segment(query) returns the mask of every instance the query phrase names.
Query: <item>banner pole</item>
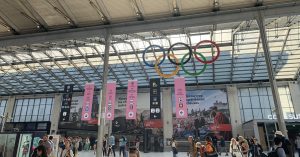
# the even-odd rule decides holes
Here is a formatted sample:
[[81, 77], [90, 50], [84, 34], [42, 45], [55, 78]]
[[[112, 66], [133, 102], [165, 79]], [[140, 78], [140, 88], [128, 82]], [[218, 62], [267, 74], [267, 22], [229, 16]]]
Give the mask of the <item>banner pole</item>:
[[[98, 115], [100, 118], [100, 124], [98, 121], [98, 131], [97, 146], [96, 157], [101, 157], [102, 155], [103, 142], [102, 142], [104, 137], [105, 119], [104, 113], [105, 111], [106, 93], [106, 87], [109, 70], [108, 68], [109, 60], [109, 51], [111, 43], [111, 36], [110, 29], [106, 29], [105, 46], [105, 50], [103, 64], [103, 73], [102, 78], [101, 103], [99, 109]], [[99, 121], [99, 118], [98, 119]]]

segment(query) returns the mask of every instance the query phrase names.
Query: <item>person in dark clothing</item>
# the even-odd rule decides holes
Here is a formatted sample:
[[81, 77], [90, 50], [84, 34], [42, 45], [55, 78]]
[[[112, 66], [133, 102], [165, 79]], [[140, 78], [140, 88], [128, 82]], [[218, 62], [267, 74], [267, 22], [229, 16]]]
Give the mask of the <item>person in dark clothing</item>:
[[259, 144], [256, 138], [252, 138], [251, 140], [252, 146], [251, 150], [252, 152], [251, 151], [252, 157], [261, 157], [263, 152], [262, 146]]
[[291, 151], [292, 151], [291, 145], [292, 146], [289, 140], [283, 135], [281, 131], [276, 131], [275, 133], [275, 137], [277, 137], [281, 138], [282, 142], [282, 147], [284, 150], [287, 157], [291, 157], [292, 155]]
[[218, 152], [218, 140], [216, 136], [213, 136], [212, 138], [212, 142], [215, 148], [216, 148], [216, 152]]

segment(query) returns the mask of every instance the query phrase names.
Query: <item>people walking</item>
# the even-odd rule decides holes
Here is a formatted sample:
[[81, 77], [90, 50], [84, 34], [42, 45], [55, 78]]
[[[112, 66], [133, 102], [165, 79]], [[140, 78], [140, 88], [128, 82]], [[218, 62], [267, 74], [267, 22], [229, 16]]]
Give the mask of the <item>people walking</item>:
[[90, 148], [90, 141], [88, 136], [85, 140], [84, 147], [84, 151], [88, 151]]
[[60, 157], [74, 157], [73, 151], [72, 151], [71, 147], [71, 143], [68, 141], [66, 141], [65, 144], [65, 148], [62, 153]]
[[242, 156], [244, 157], [248, 157], [249, 147], [249, 145], [246, 139], [245, 140], [243, 136], [239, 136], [239, 142], [238, 140], [239, 144], [240, 148], [241, 148]]
[[108, 151], [108, 157], [112, 151], [114, 157], [115, 157], [115, 138], [112, 133], [111, 136], [109, 138], [108, 142], [109, 146]]
[[261, 157], [263, 152], [262, 146], [259, 144], [257, 139], [256, 138], [252, 138], [251, 140], [252, 146], [251, 151], [252, 149], [252, 157]]
[[268, 157], [286, 157], [286, 154], [282, 146], [282, 138], [280, 137], [275, 137], [274, 140], [274, 147], [272, 151], [268, 153]]
[[211, 137], [207, 136], [205, 140], [206, 142], [204, 154], [205, 154], [205, 157], [218, 157], [218, 154], [216, 149], [213, 144], [212, 139]]
[[231, 153], [232, 157], [242, 157], [242, 153], [239, 145], [235, 138], [232, 138], [230, 142], [229, 151]]
[[126, 150], [125, 152], [127, 140], [125, 137], [126, 136], [122, 136], [119, 141], [119, 148], [120, 152], [119, 150], [119, 156], [121, 157], [121, 152], [123, 155], [123, 157], [126, 157]]
[[171, 139], [171, 145], [172, 149], [173, 157], [176, 157], [178, 153], [177, 146], [177, 142], [174, 137]]
[[275, 137], [279, 137], [277, 138], [281, 139], [282, 143], [282, 147], [284, 150], [287, 157], [292, 157], [292, 150], [290, 141], [283, 135], [281, 131], [276, 131], [275, 133]]
[[106, 156], [107, 154], [107, 135], [105, 135], [103, 140], [103, 144], [102, 151], [103, 156]]

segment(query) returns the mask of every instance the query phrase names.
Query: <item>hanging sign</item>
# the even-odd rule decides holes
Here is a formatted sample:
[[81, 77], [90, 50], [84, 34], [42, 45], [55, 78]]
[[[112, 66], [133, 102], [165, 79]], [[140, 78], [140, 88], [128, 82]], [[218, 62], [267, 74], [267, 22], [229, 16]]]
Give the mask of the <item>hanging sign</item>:
[[128, 80], [127, 98], [126, 105], [126, 119], [136, 119], [137, 103], [137, 87], [138, 83], [137, 80]]
[[160, 78], [156, 78], [154, 79], [150, 79], [150, 119], [161, 119], [161, 101], [160, 84]]
[[70, 115], [71, 103], [72, 99], [73, 85], [65, 85], [64, 88], [64, 93], [62, 97], [62, 101], [60, 117], [60, 121], [67, 122], [65, 121], [69, 121]]
[[174, 83], [175, 89], [174, 87], [175, 92], [175, 96], [176, 110], [176, 118], [187, 118], [188, 115], [186, 99], [186, 91], [185, 82], [185, 78], [181, 77], [178, 77], [174, 79]]
[[106, 110], [105, 112], [106, 120], [114, 120], [114, 112], [115, 104], [116, 88], [116, 82], [109, 82], [107, 83], [106, 96]]
[[84, 121], [90, 121], [91, 119], [92, 105], [93, 101], [94, 87], [94, 83], [86, 83], [85, 85], [85, 89], [84, 94], [82, 108], [82, 113], [81, 120]]

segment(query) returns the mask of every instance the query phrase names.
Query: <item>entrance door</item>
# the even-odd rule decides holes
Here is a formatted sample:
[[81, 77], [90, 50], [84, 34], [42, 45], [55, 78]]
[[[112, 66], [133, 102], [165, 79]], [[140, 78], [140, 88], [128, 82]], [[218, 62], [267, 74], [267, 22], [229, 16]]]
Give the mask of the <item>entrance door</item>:
[[267, 150], [267, 146], [266, 137], [264, 123], [260, 123], [259, 125], [258, 123], [258, 128], [259, 134], [260, 140], [259, 138], [260, 143], [263, 148], [263, 150]]
[[145, 153], [150, 152], [162, 152], [163, 150], [163, 137], [162, 132], [159, 131], [162, 129], [145, 129], [144, 136], [144, 151]]

